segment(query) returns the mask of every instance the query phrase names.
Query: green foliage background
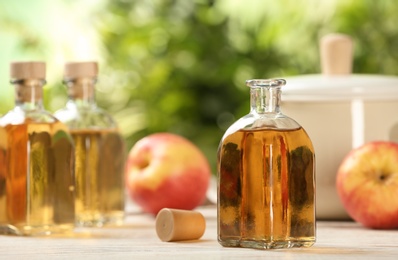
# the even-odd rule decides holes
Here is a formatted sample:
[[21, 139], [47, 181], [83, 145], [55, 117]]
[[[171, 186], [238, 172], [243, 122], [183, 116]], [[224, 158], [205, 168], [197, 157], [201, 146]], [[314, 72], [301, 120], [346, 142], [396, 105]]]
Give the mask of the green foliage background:
[[[229, 125], [249, 111], [249, 93], [244, 84], [246, 79], [283, 77], [295, 75], [320, 73], [318, 49], [319, 38], [329, 33], [336, 32], [349, 34], [355, 42], [354, 73], [398, 75], [398, 28], [397, 24], [398, 3], [393, 0], [374, 1], [336, 0], [332, 1], [298, 0], [244, 0], [197, 0], [193, 1], [179, 0], [104, 0], [101, 4], [87, 9], [85, 21], [97, 32], [99, 40], [101, 75], [97, 95], [98, 104], [108, 110], [118, 121], [130, 149], [139, 138], [155, 132], [172, 132], [186, 137], [199, 146], [209, 159], [215, 174], [216, 153], [219, 141]], [[29, 28], [29, 23], [19, 22], [20, 27], [9, 27], [16, 24], [10, 10], [7, 16], [0, 16], [0, 24], [12, 30], [22, 31], [16, 38], [20, 52], [25, 53], [29, 48], [29, 55], [51, 61], [50, 53], [43, 51], [43, 45], [52, 43], [43, 35], [39, 36], [24, 28]], [[46, 91], [46, 107], [52, 111], [62, 106], [66, 99], [64, 87], [58, 82], [50, 83]], [[1, 96], [0, 110], [2, 114], [10, 108], [12, 94]], [[65, 0], [63, 5], [76, 8], [71, 1]], [[73, 57], [65, 54], [65, 59]], [[8, 81], [3, 79], [3, 86]]]

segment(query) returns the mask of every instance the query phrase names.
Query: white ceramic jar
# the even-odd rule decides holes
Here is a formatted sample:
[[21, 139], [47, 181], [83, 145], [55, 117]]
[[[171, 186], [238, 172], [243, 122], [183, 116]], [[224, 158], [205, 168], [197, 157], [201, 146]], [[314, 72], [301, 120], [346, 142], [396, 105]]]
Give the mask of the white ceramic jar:
[[[342, 35], [329, 35], [321, 41], [322, 74], [316, 75], [308, 75], [286, 78], [287, 85], [282, 89], [282, 105], [283, 113], [299, 121], [309, 135], [314, 144], [316, 159], [316, 208], [317, 219], [348, 219], [349, 217], [342, 205], [338, 196], [335, 184], [337, 170], [342, 161], [349, 151], [371, 141], [381, 140], [398, 142], [398, 77], [390, 76], [351, 74], [351, 66], [344, 66], [352, 60], [349, 58], [342, 61], [346, 55], [352, 55], [352, 46], [349, 37]], [[325, 42], [329, 44], [325, 47]]]

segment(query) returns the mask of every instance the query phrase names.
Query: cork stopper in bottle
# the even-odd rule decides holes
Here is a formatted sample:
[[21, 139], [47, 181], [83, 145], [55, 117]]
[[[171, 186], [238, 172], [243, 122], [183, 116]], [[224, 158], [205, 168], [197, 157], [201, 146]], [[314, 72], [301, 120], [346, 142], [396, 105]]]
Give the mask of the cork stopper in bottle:
[[322, 74], [327, 75], [347, 75], [352, 73], [353, 47], [353, 43], [351, 37], [347, 35], [335, 33], [336, 34], [329, 34], [323, 37], [320, 42], [320, 48], [321, 64]]
[[64, 77], [68, 79], [72, 78], [89, 77], [96, 77], [98, 73], [98, 66], [97, 62], [69, 62], [65, 64], [64, 73]]
[[44, 80], [46, 76], [46, 64], [43, 62], [35, 62], [31, 61], [33, 62], [12, 62], [10, 65], [10, 77], [12, 80], [21, 79], [42, 79]]
[[206, 224], [203, 216], [200, 212], [185, 210], [174, 209], [164, 208], [157, 214], [156, 221], [156, 231], [158, 236], [162, 241], [167, 242], [175, 241], [192, 240], [199, 239], [204, 233]]

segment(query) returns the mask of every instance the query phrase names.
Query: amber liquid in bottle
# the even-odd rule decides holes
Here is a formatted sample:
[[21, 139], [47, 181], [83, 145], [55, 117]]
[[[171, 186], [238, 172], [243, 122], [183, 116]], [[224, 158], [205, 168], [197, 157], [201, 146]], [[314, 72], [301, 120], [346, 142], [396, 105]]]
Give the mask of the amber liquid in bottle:
[[45, 110], [42, 103], [42, 89], [45, 82], [45, 62], [12, 62], [10, 66], [10, 77], [15, 89], [15, 107], [6, 114], [0, 118], [0, 233], [18, 235], [43, 235], [55, 233], [66, 233], [73, 230], [75, 217], [74, 198], [74, 147], [72, 137], [68, 134], [67, 127]]
[[75, 154], [76, 162], [75, 166], [76, 182], [76, 220], [79, 225], [102, 225], [103, 223], [122, 224], [124, 217], [124, 185], [123, 181], [124, 157], [123, 147], [124, 143], [117, 130], [108, 129], [102, 130], [92, 130], [71, 130], [70, 132], [75, 142]]
[[63, 233], [74, 229], [74, 192], [73, 160], [73, 144], [64, 125], [57, 121], [53, 123], [37, 123], [27, 120], [23, 124], [0, 127], [0, 140], [2, 140], [0, 148], [0, 233], [4, 234], [25, 235], [37, 235], [55, 233]]
[[220, 154], [223, 158], [220, 163], [220, 180], [223, 184], [220, 189], [220, 198], [219, 213], [222, 220], [219, 230], [219, 240], [227, 246], [243, 246], [263, 248], [270, 248], [302, 246], [310, 246], [315, 242], [314, 190], [313, 168], [314, 166], [312, 145], [303, 129], [299, 128], [291, 130], [253, 130], [249, 131], [241, 130], [227, 136], [221, 145]]
[[249, 114], [241, 118], [228, 128], [220, 143], [217, 162], [218, 174], [218, 240], [221, 245], [229, 247], [242, 247], [262, 249], [302, 247], [310, 247], [316, 242], [315, 197], [315, 158], [313, 145], [305, 130], [294, 120], [282, 114], [279, 107], [281, 88], [286, 82], [282, 79], [263, 80], [247, 80], [246, 85], [250, 87], [251, 99], [251, 109]]
[[98, 67], [97, 62], [70, 62], [65, 64], [64, 82], [67, 87], [69, 99], [65, 107], [55, 112], [55, 116], [67, 125], [75, 143], [76, 207], [76, 225], [90, 227], [94, 226], [99, 227], [106, 225], [121, 225], [124, 221], [124, 209], [125, 205], [124, 182], [125, 144], [113, 117], [104, 110], [97, 106], [95, 99], [95, 85], [97, 81]]

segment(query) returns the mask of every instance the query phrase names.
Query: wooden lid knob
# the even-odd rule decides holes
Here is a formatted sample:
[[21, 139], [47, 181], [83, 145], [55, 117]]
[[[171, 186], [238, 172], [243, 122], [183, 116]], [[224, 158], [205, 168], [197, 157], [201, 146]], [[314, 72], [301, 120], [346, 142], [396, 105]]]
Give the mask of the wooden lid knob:
[[185, 210], [174, 209], [164, 208], [157, 214], [156, 219], [156, 231], [158, 236], [162, 241], [167, 242], [173, 241], [192, 240], [199, 239], [204, 233], [206, 224], [203, 216], [200, 212]]
[[10, 63], [10, 75], [11, 79], [15, 80], [16, 79], [42, 79], [44, 80], [46, 76], [46, 64], [43, 62], [39, 62], [33, 61], [31, 62], [14, 62]]
[[330, 34], [323, 37], [320, 41], [320, 50], [321, 64], [322, 74], [327, 75], [346, 75], [352, 73], [353, 51], [353, 44], [352, 39], [348, 35], [340, 34]]
[[98, 66], [97, 62], [69, 62], [65, 64], [64, 71], [64, 76], [65, 78], [69, 78], [90, 77], [96, 77], [98, 73]]

